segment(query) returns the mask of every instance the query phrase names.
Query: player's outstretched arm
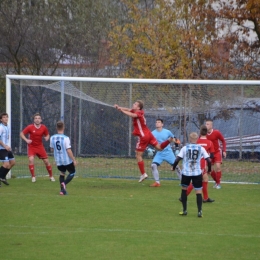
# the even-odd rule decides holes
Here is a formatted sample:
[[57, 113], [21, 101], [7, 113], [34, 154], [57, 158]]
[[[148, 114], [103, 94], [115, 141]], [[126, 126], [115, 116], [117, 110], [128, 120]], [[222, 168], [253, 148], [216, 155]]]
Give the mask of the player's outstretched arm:
[[121, 107], [117, 104], [114, 105], [114, 106], [117, 110], [124, 111], [130, 111], [131, 109], [130, 108], [122, 107]]

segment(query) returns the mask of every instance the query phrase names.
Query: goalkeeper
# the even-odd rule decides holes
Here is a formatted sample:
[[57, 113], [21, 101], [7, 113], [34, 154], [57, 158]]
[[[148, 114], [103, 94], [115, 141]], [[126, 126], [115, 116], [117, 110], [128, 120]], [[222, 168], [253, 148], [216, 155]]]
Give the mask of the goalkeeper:
[[154, 136], [152, 134], [150, 130], [146, 125], [146, 120], [144, 116], [143, 105], [144, 107], [142, 100], [138, 100], [133, 104], [132, 109], [130, 108], [121, 107], [115, 103], [114, 107], [119, 111], [123, 113], [132, 118], [133, 124], [134, 129], [132, 134], [138, 138], [137, 140], [136, 149], [136, 157], [139, 169], [141, 173], [141, 175], [139, 181], [140, 182], [144, 181], [148, 176], [145, 170], [143, 158], [143, 154], [149, 144], [153, 146], [158, 150], [162, 150], [171, 142], [175, 140], [172, 137], [160, 144], [158, 142]]
[[[168, 145], [165, 149], [156, 153], [155, 157], [154, 157], [151, 165], [152, 171], [155, 181], [154, 183], [149, 186], [152, 187], [159, 187], [161, 186], [159, 178], [158, 166], [160, 166], [163, 161], [164, 161], [171, 165], [172, 166], [176, 158], [170, 145]], [[175, 138], [173, 134], [170, 130], [163, 128], [163, 119], [158, 118], [156, 121], [156, 129], [152, 131], [152, 133], [155, 137], [159, 143], [162, 143], [170, 138]], [[181, 178], [181, 171], [178, 165], [176, 169], [179, 179]]]

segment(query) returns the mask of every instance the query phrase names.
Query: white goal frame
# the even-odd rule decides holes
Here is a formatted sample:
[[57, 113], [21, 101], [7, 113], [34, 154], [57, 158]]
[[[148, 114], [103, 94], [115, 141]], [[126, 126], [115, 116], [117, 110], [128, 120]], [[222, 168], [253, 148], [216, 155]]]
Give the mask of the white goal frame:
[[[247, 86], [251, 85], [260, 87], [260, 80], [202, 80], [180, 79], [149, 79], [127, 78], [108, 78], [86, 77], [76, 77], [54, 76], [45, 76], [23, 75], [6, 75], [6, 111], [9, 116], [9, 125], [11, 129], [11, 115], [12, 117], [11, 108], [11, 90], [12, 86], [11, 84], [11, 80], [31, 80], [54, 81], [70, 81], [102, 83], [122, 83], [129, 84], [130, 88], [131, 85], [136, 83], [143, 84], [157, 84], [180, 85], [216, 85], [220, 86], [235, 85], [243, 85]], [[131, 140], [131, 131], [129, 131], [129, 140]], [[129, 120], [129, 128], [131, 128], [131, 120]], [[9, 139], [9, 144], [11, 144], [11, 135]], [[10, 178], [11, 176], [10, 172], [7, 177]]]

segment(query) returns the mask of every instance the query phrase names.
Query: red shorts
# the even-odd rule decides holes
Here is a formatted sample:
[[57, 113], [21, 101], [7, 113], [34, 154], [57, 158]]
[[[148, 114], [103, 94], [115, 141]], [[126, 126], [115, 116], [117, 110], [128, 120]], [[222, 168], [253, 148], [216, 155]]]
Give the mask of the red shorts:
[[40, 159], [44, 159], [48, 158], [48, 156], [45, 150], [44, 146], [36, 146], [38, 147], [32, 146], [28, 146], [28, 157], [34, 156], [32, 157], [36, 156]]
[[211, 164], [214, 165], [216, 163], [222, 163], [222, 152], [220, 151], [218, 151], [214, 153], [214, 158], [211, 158]]
[[152, 133], [147, 133], [149, 134], [145, 134], [145, 136], [138, 136], [138, 139], [136, 145], [136, 151], [140, 151], [141, 152], [145, 151], [147, 147], [149, 144], [153, 146], [155, 146], [159, 143], [158, 142], [155, 137], [154, 137]]

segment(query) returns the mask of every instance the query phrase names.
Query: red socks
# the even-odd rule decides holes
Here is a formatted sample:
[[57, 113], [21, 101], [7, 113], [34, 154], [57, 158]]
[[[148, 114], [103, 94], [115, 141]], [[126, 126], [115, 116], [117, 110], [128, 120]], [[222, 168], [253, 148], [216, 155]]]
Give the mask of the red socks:
[[186, 192], [187, 196], [190, 194], [193, 189], [193, 185], [191, 184], [190, 184], [187, 189]]
[[50, 165], [46, 166], [46, 168], [48, 172], [50, 177], [52, 177], [53, 173], [52, 175], [52, 167], [53, 166]]
[[217, 178], [216, 173], [214, 170], [211, 172], [211, 176], [215, 182], [217, 182]]
[[138, 161], [138, 166], [141, 173], [142, 174], [146, 173], [145, 172], [144, 165], [144, 161], [140, 161], [139, 163]]
[[30, 172], [32, 177], [35, 177], [34, 165], [28, 165], [29, 169]]
[[202, 189], [203, 195], [203, 199], [206, 200], [208, 199], [208, 182], [202, 182]]
[[219, 185], [221, 181], [222, 173], [221, 171], [217, 172], [216, 173], [216, 183]]

